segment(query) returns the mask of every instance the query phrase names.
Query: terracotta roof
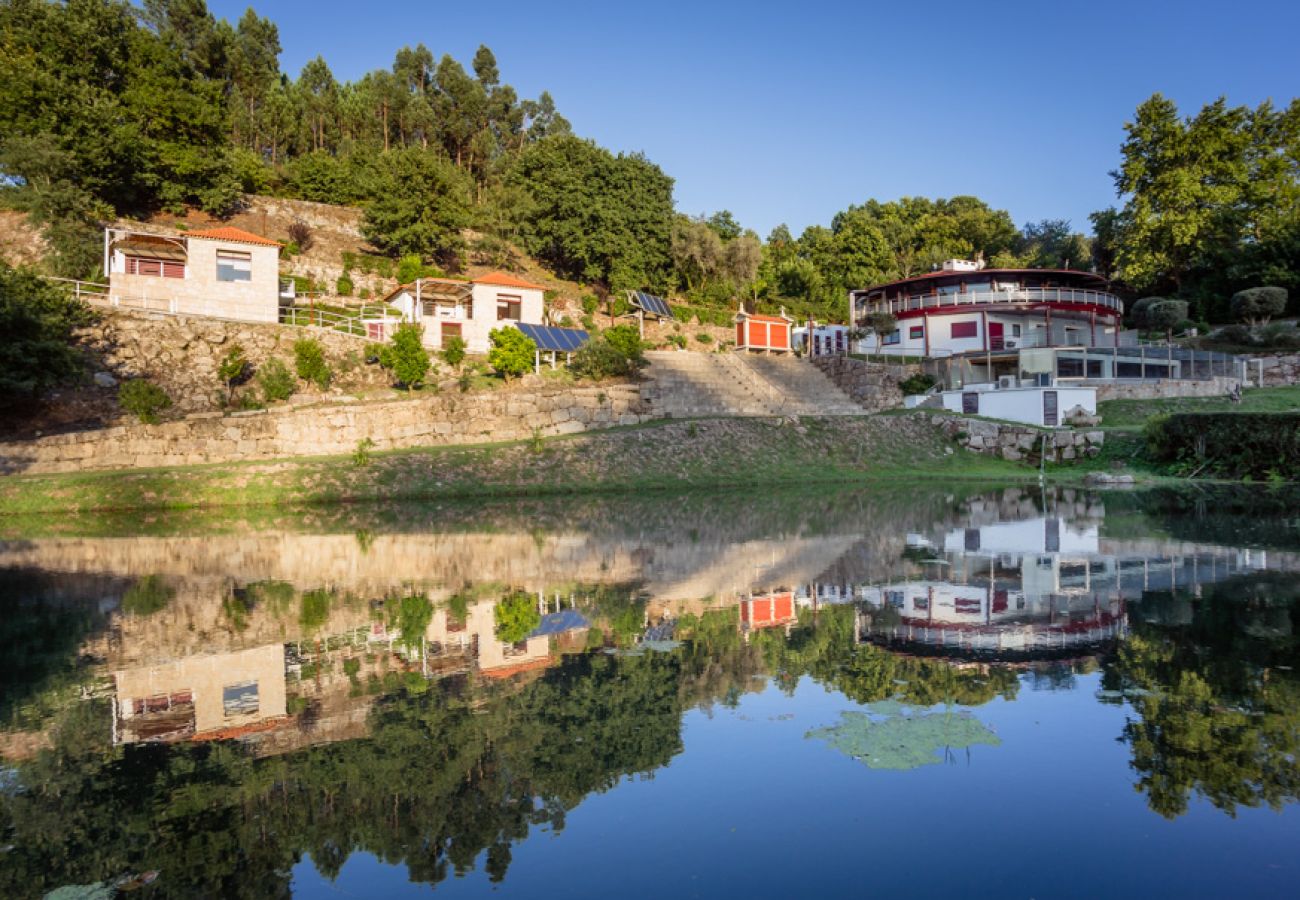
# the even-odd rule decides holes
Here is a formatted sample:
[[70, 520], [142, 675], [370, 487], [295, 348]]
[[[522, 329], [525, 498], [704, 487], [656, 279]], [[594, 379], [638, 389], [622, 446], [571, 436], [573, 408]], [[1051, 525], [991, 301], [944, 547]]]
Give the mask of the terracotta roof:
[[789, 319], [778, 316], [750, 313], [742, 311], [739, 315], [757, 322], [764, 322], [776, 324], [791, 324]]
[[187, 232], [185, 236], [194, 238], [245, 243], [264, 246], [282, 247], [281, 243], [232, 226], [223, 226], [217, 228]]
[[508, 678], [525, 672], [547, 668], [555, 661], [552, 657], [548, 656], [516, 664], [511, 664], [490, 668], [483, 668], [479, 670], [483, 676], [493, 678]]
[[545, 287], [531, 283], [504, 272], [496, 271], [472, 279], [474, 283], [502, 286], [545, 291]]

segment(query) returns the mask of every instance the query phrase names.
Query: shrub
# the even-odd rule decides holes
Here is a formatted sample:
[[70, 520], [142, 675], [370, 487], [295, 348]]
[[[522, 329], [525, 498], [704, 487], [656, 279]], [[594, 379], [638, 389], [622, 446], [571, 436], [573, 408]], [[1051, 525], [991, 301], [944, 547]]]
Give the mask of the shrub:
[[516, 592], [503, 597], [494, 608], [494, 616], [497, 639], [507, 643], [518, 643], [540, 625], [541, 618], [535, 599], [529, 594], [522, 592]]
[[584, 313], [589, 316], [595, 314], [599, 307], [599, 299], [594, 295], [590, 294], [582, 295], [581, 302], [581, 307]]
[[371, 460], [371, 452], [376, 445], [371, 438], [367, 437], [359, 441], [352, 456], [352, 462], [355, 467], [362, 468], [368, 466]]
[[231, 347], [218, 365], [218, 376], [226, 389], [227, 404], [233, 399], [234, 386], [244, 380], [248, 372], [249, 365], [242, 346], [236, 344]]
[[1187, 473], [1230, 478], [1272, 479], [1280, 477], [1289, 480], [1300, 478], [1300, 413], [1182, 413], [1151, 420], [1145, 430], [1148, 453], [1156, 460], [1171, 464]]
[[709, 333], [698, 333], [696, 336], [696, 340], [703, 344], [709, 344], [713, 343], [714, 339]]
[[134, 615], [147, 616], [160, 611], [170, 603], [175, 593], [162, 579], [160, 575], [149, 575], [140, 579], [125, 592], [122, 598], [122, 610]]
[[465, 357], [467, 346], [465, 340], [459, 336], [452, 336], [445, 341], [441, 354], [444, 361], [454, 369], [458, 369]]
[[936, 382], [934, 378], [930, 375], [925, 373], [916, 373], [901, 381], [899, 387], [905, 395], [913, 395], [922, 394], [929, 390]]
[[1132, 303], [1128, 310], [1129, 316], [1134, 326], [1143, 329], [1150, 328], [1147, 312], [1151, 306], [1157, 303], [1164, 302], [1165, 298], [1156, 296], [1142, 298]]
[[669, 343], [683, 350], [687, 345], [687, 340], [684, 334], [672, 334], [667, 339]]
[[1232, 344], [1242, 346], [1248, 346], [1258, 343], [1259, 339], [1252, 329], [1244, 325], [1231, 325], [1223, 328], [1215, 335], [1214, 339], [1217, 343]]
[[537, 348], [534, 341], [516, 328], [505, 327], [491, 330], [490, 335], [491, 347], [488, 358], [489, 364], [506, 379], [522, 376], [533, 367]]
[[310, 249], [314, 242], [314, 235], [311, 227], [301, 220], [296, 220], [286, 229], [291, 243], [296, 244], [299, 252], [305, 252]]
[[1230, 302], [1231, 310], [1234, 317], [1253, 326], [1267, 323], [1271, 317], [1284, 315], [1287, 306], [1288, 292], [1284, 287], [1264, 286], [1242, 290], [1233, 295]]
[[390, 343], [381, 354], [380, 359], [381, 364], [392, 372], [395, 379], [410, 392], [420, 386], [424, 380], [430, 367], [430, 358], [422, 343], [423, 331], [419, 325], [412, 323], [404, 323], [395, 330]]
[[1170, 337], [1174, 328], [1188, 318], [1188, 305], [1187, 301], [1166, 299], [1153, 303], [1145, 308], [1144, 315], [1147, 328], [1164, 331]]
[[445, 277], [445, 272], [438, 267], [426, 264], [420, 256], [416, 254], [403, 255], [397, 265], [397, 278], [400, 283], [406, 284], [414, 281], [419, 278], [430, 277]]
[[339, 296], [351, 296], [354, 290], [354, 284], [348, 272], [344, 272], [336, 281], [336, 294]]
[[570, 368], [576, 377], [595, 380], [630, 374], [635, 365], [601, 334], [589, 339], [574, 353]]
[[172, 402], [170, 398], [161, 388], [145, 379], [132, 379], [123, 383], [119, 389], [118, 397], [119, 403], [126, 411], [137, 416], [140, 422], [147, 424], [156, 424], [159, 420], [158, 413], [171, 406]]
[[604, 339], [628, 360], [635, 365], [640, 365], [644, 359], [643, 355], [645, 346], [642, 340], [637, 326], [629, 324], [624, 324], [607, 329], [603, 334]]
[[0, 405], [28, 400], [56, 385], [80, 375], [83, 367], [83, 356], [74, 339], [74, 329], [93, 321], [94, 315], [86, 305], [74, 299], [69, 292], [46, 281], [30, 271], [12, 268], [0, 261]]
[[258, 369], [257, 380], [265, 401], [271, 403], [287, 400], [296, 390], [296, 381], [286, 365], [278, 358], [272, 357]]
[[322, 390], [328, 388], [331, 378], [331, 371], [325, 359], [323, 347], [317, 340], [309, 338], [297, 340], [294, 345], [295, 367], [298, 377], [314, 384]]

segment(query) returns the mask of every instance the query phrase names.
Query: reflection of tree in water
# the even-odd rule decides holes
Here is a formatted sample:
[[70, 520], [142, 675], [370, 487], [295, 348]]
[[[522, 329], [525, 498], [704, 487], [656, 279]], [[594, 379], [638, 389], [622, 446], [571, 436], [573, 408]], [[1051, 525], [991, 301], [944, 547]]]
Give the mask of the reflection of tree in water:
[[680, 751], [679, 659], [669, 654], [616, 658], [597, 653], [568, 658], [541, 678], [523, 686], [491, 683], [458, 691], [448, 681], [418, 695], [398, 691], [377, 704], [368, 738], [319, 746], [287, 756], [256, 760], [240, 743], [138, 745], [110, 751], [107, 730], [111, 717], [103, 702], [71, 704], [64, 712], [53, 748], [22, 767], [23, 791], [0, 795], [0, 828], [10, 849], [0, 867], [0, 896], [24, 896], [69, 883], [93, 883], [133, 871], [160, 869], [166, 874], [151, 890], [160, 896], [284, 896], [290, 868], [307, 852], [324, 875], [334, 877], [352, 852], [367, 851], [390, 863], [405, 862], [413, 880], [433, 882], [470, 869], [486, 850], [485, 869], [495, 881], [504, 876], [513, 843], [539, 824], [562, 829], [565, 814], [589, 792], [610, 789], [623, 775], [654, 770]]
[[1127, 695], [1136, 716], [1125, 725], [1124, 740], [1130, 743], [1138, 784], [1153, 810], [1171, 819], [1184, 813], [1193, 794], [1202, 797], [1231, 816], [1239, 806], [1280, 808], [1300, 795], [1300, 685], [1295, 668], [1300, 659], [1296, 627], [1300, 622], [1300, 587], [1293, 579], [1263, 574], [1205, 587], [1201, 598], [1169, 593], [1147, 595], [1136, 610], [1134, 631], [1107, 670], [1104, 682], [1110, 696]]

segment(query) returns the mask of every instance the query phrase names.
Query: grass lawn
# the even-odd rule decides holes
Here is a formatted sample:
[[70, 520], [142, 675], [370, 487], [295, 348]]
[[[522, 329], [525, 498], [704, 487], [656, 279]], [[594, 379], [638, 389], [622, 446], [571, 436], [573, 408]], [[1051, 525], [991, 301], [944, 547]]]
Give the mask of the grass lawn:
[[1242, 412], [1260, 413], [1300, 411], [1300, 386], [1282, 387], [1249, 389], [1244, 392], [1242, 404], [1234, 404], [1225, 397], [1152, 399], [1148, 400], [1110, 400], [1098, 404], [1098, 411], [1102, 418], [1102, 427], [1108, 430], [1115, 429], [1140, 430], [1152, 416], [1180, 413], [1209, 412], [1237, 413]]

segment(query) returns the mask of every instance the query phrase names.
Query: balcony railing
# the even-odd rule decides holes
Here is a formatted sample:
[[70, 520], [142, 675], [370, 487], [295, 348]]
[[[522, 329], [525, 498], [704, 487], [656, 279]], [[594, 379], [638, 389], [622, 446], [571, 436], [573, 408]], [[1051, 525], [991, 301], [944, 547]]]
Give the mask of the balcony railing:
[[857, 300], [858, 312], [887, 312], [891, 314], [921, 310], [958, 307], [1035, 305], [1045, 303], [1103, 307], [1118, 314], [1123, 314], [1123, 303], [1119, 298], [1109, 293], [1085, 289], [1061, 288], [1021, 288], [1021, 289], [956, 293], [938, 293], [885, 300]]

